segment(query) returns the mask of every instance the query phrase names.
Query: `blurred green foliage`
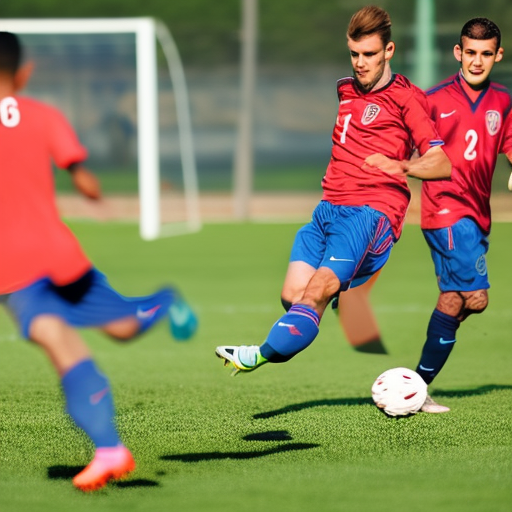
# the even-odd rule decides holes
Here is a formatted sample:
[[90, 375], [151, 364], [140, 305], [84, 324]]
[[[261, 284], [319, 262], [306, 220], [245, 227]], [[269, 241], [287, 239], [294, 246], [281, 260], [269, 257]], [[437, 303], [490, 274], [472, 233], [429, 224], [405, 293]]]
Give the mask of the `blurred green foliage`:
[[[173, 33], [186, 66], [214, 66], [236, 62], [239, 56], [241, 5], [243, 0], [225, 0], [214, 2], [207, 0], [174, 0], [169, 2], [162, 0], [85, 0], [77, 3], [64, 0], [18, 0], [0, 2], [0, 18], [89, 17], [120, 17], [143, 16], [157, 17], [165, 22]], [[283, 65], [312, 64], [330, 64], [338, 62], [345, 50], [344, 40], [346, 27], [352, 13], [369, 2], [362, 0], [259, 0], [259, 53], [261, 63]], [[437, 32], [439, 37], [447, 31], [457, 33], [465, 21], [474, 16], [485, 16], [495, 20], [500, 24], [503, 32], [503, 44], [512, 53], [512, 31], [506, 30], [512, 23], [512, 2], [508, 0], [488, 0], [483, 6], [481, 0], [452, 0], [448, 2], [437, 0], [435, 4]], [[394, 36], [399, 48], [407, 48], [414, 31], [416, 1], [392, 0], [382, 0], [377, 4], [388, 10], [394, 22]]]

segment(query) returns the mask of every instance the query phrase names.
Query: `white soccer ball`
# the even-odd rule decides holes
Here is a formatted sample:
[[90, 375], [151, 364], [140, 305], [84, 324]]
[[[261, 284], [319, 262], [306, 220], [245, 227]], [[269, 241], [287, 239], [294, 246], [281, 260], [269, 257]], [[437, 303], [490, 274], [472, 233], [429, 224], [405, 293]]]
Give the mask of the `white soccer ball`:
[[407, 368], [400, 367], [386, 370], [375, 381], [372, 387], [372, 397], [376, 405], [385, 412], [388, 416], [406, 416], [418, 412], [424, 403], [427, 396], [427, 385], [420, 375], [414, 371]]

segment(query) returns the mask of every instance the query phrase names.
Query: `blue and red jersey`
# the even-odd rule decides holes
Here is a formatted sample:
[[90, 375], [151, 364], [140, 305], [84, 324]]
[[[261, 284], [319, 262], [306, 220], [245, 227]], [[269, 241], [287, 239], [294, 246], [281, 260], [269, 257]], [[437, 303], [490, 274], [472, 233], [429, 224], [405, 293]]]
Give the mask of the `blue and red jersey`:
[[484, 233], [489, 233], [491, 225], [491, 213], [490, 206], [491, 184], [498, 154], [505, 153], [512, 159], [512, 99], [509, 92], [504, 86], [491, 82], [480, 93], [477, 98], [469, 98], [468, 87], [460, 73], [445, 80], [427, 92], [427, 96], [432, 118], [445, 144], [444, 148], [452, 163], [452, 172], [450, 180], [434, 181], [424, 181], [422, 185], [421, 209], [422, 213], [421, 225], [422, 229], [436, 229], [451, 226], [464, 217], [472, 218], [479, 226]]
[[405, 160], [410, 158], [415, 147], [422, 156], [431, 147], [444, 144], [430, 117], [425, 93], [403, 76], [396, 73], [390, 82], [383, 88], [365, 93], [358, 89], [353, 78], [345, 78], [338, 81], [337, 87], [339, 102], [339, 109], [332, 137], [332, 150], [331, 159], [322, 182], [324, 200], [336, 205], [358, 206], [367, 205], [385, 214], [390, 221], [396, 238], [399, 238], [410, 199], [410, 193], [405, 176], [396, 176], [374, 169], [369, 169], [363, 165], [366, 157], [376, 153], [381, 153], [389, 158], [397, 160]]

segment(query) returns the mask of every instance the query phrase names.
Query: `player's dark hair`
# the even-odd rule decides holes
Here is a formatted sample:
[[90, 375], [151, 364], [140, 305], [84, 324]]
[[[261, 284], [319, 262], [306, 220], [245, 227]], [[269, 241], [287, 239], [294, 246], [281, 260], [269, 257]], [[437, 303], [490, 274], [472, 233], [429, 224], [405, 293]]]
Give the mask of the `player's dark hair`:
[[350, 20], [346, 36], [355, 41], [359, 41], [361, 38], [377, 34], [381, 37], [384, 47], [391, 41], [391, 20], [389, 14], [384, 10], [376, 6], [366, 6], [355, 13]]
[[13, 74], [18, 70], [22, 57], [22, 47], [16, 35], [9, 32], [0, 31], [0, 70], [9, 72]]
[[497, 43], [497, 50], [501, 45], [501, 33], [499, 27], [492, 21], [486, 18], [474, 18], [465, 23], [461, 31], [460, 40], [459, 44], [462, 49], [462, 37], [466, 37], [470, 39], [479, 40], [485, 40], [496, 39]]

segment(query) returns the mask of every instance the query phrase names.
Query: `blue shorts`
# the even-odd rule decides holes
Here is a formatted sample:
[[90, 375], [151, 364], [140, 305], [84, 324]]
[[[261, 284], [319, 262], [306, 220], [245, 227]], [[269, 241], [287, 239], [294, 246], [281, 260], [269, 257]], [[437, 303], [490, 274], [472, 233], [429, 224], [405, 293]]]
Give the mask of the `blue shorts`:
[[126, 297], [120, 294], [111, 287], [104, 274], [93, 268], [74, 283], [61, 287], [54, 285], [50, 279], [44, 278], [23, 289], [4, 296], [0, 296], [1, 301], [13, 314], [19, 325], [23, 336], [29, 340], [30, 323], [39, 315], [52, 315], [60, 317], [70, 325], [76, 327], [98, 327], [103, 326], [113, 321], [128, 317], [136, 317], [140, 322], [142, 332], [148, 322], [153, 323], [166, 313], [172, 301], [172, 290], [164, 289], [152, 295], [141, 297]]
[[489, 288], [486, 260], [486, 256], [489, 245], [488, 239], [475, 222], [468, 218], [463, 218], [452, 226], [445, 228], [429, 230], [423, 230], [424, 236], [431, 250], [431, 254], [435, 267], [435, 271], [438, 281], [439, 288], [442, 292], [455, 291], [474, 291]]
[[365, 282], [386, 263], [395, 241], [394, 235], [389, 221], [385, 215], [367, 206], [355, 207], [350, 206], [334, 205], [326, 201], [321, 201], [314, 211], [312, 221], [299, 230], [295, 239], [289, 262], [302, 261], [317, 269], [321, 267], [328, 267], [335, 273], [341, 283], [341, 292], [360, 285]]

